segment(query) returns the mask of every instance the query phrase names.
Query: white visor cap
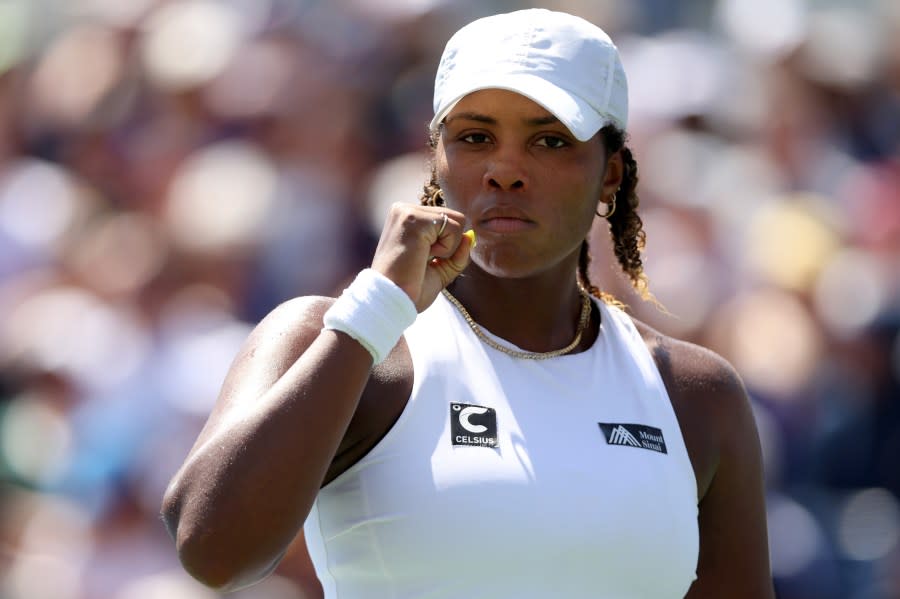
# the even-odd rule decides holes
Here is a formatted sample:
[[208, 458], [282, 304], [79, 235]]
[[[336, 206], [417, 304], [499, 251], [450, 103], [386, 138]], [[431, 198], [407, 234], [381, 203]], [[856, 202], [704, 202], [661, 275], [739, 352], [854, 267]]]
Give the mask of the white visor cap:
[[603, 30], [580, 17], [544, 9], [529, 9], [477, 19], [465, 26], [452, 36], [445, 47], [436, 75], [433, 104], [435, 115], [429, 127], [434, 131], [460, 99], [472, 92], [483, 89], [504, 89], [521, 94], [541, 105], [562, 122], [579, 141], [588, 141], [601, 129], [610, 124], [624, 131], [627, 125], [628, 99], [626, 76], [616, 47]]

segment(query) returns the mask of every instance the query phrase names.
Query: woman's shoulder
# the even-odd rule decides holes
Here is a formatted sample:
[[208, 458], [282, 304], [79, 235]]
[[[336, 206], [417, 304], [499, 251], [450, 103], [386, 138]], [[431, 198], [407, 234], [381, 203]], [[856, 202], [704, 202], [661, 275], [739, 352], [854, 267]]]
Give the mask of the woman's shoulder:
[[[299, 344], [299, 352], [292, 352], [298, 356], [319, 334], [323, 326], [324, 313], [335, 303], [335, 298], [326, 296], [299, 296], [281, 303], [266, 315], [256, 328], [254, 335], [265, 338], [279, 337], [281, 346]], [[406, 374], [411, 374], [411, 363], [405, 340], [402, 336], [398, 343], [384, 361], [373, 367], [371, 378], [376, 387], [380, 383], [388, 383], [394, 385]]]
[[334, 303], [335, 298], [326, 296], [314, 295], [298, 296], [287, 300], [274, 307], [259, 324], [268, 324], [277, 326], [283, 324], [306, 325], [321, 328], [322, 318], [327, 310]]
[[334, 298], [323, 296], [299, 296], [285, 301], [272, 308], [255, 326], [249, 338], [248, 348], [257, 350], [270, 347], [282, 353], [296, 357], [308, 347], [316, 337], [321, 329], [323, 316], [334, 301]]
[[742, 380], [735, 368], [721, 355], [703, 346], [666, 335], [644, 323], [635, 320], [635, 324], [653, 357], [665, 385], [677, 417], [697, 475], [698, 491], [702, 497], [709, 485], [723, 454], [758, 449], [758, 437], [749, 399]]
[[[282, 375], [317, 338], [323, 328], [323, 317], [336, 298], [324, 296], [297, 296], [276, 306], [256, 325], [238, 360], [265, 363], [265, 369]], [[383, 362], [373, 367], [357, 412], [367, 413], [371, 404], [384, 406], [384, 395], [403, 394], [412, 386], [412, 366], [405, 340], [402, 338]]]
[[667, 335], [638, 320], [634, 320], [635, 325], [644, 340], [666, 383], [679, 392], [688, 392], [699, 401], [708, 400], [723, 402], [734, 401], [742, 401], [746, 396], [742, 380], [734, 367], [721, 355], [703, 346]]
[[[368, 452], [396, 421], [405, 406], [412, 387], [413, 374], [411, 358], [405, 341], [402, 337], [384, 361], [372, 368], [367, 385], [361, 396], [341, 443], [325, 478], [325, 484], [333, 479]], [[297, 296], [276, 306], [255, 327], [236, 362], [236, 372], [247, 374], [255, 371], [270, 379], [281, 377], [315, 340], [322, 330], [324, 315], [336, 299], [325, 296]]]
[[254, 389], [274, 384], [276, 378], [281, 376], [314, 341], [322, 327], [322, 316], [334, 300], [330, 298], [318, 296], [305, 296], [285, 301], [272, 309], [255, 325], [236, 356], [225, 384], [226, 396], [231, 395], [231, 387], [239, 382], [250, 383], [248, 387]]
[[[367, 385], [361, 396], [344, 436], [328, 470], [323, 484], [327, 484], [359, 460], [378, 442], [396, 421], [405, 406], [412, 389], [413, 373], [412, 363], [406, 340], [402, 337], [384, 361], [372, 367]], [[291, 362], [297, 359], [320, 333], [323, 325], [323, 317], [336, 298], [321, 296], [303, 296], [288, 300], [274, 308], [260, 323], [254, 333], [261, 341], [261, 345], [279, 347], [282, 361]]]

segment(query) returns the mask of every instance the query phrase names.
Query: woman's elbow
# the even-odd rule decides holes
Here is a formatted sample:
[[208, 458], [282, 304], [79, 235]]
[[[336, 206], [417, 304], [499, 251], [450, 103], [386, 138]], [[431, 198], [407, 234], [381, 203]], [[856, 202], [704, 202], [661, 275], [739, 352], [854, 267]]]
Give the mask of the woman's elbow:
[[192, 518], [181, 509], [181, 502], [171, 494], [167, 494], [162, 506], [161, 517], [166, 528], [173, 539], [180, 562], [187, 573], [206, 586], [220, 592], [228, 592], [237, 590], [259, 582], [271, 573], [281, 560], [253, 560], [247, 548], [234, 547], [232, 543], [212, 533], [211, 527], [206, 526]]
[[262, 580], [274, 570], [280, 560], [268, 560], [262, 564], [259, 560], [251, 560], [248, 552], [235, 547], [230, 547], [228, 543], [216, 539], [207, 534], [198, 526], [191, 526], [181, 522], [174, 532], [177, 554], [184, 569], [194, 578], [206, 586], [220, 592], [231, 592], [252, 585]]

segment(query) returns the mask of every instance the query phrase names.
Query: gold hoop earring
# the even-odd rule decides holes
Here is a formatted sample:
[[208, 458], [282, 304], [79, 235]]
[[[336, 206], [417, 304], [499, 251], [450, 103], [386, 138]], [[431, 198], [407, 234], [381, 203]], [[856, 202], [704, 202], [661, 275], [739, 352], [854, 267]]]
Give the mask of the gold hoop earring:
[[435, 206], [444, 206], [445, 204], [443, 193], [442, 189], [438, 189], [434, 194], [433, 198]]
[[607, 210], [603, 215], [595, 211], [595, 214], [599, 217], [606, 219], [609, 219], [614, 213], [616, 209], [616, 198], [615, 194], [611, 194]]

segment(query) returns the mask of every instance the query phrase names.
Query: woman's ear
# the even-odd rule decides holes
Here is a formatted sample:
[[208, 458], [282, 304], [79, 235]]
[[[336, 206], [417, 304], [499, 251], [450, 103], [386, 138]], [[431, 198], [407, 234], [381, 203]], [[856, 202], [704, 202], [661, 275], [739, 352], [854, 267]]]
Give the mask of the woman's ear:
[[606, 198], [615, 193], [621, 186], [624, 176], [624, 162], [622, 157], [621, 150], [617, 150], [608, 157], [606, 163], [606, 167], [603, 184], [602, 197]]

